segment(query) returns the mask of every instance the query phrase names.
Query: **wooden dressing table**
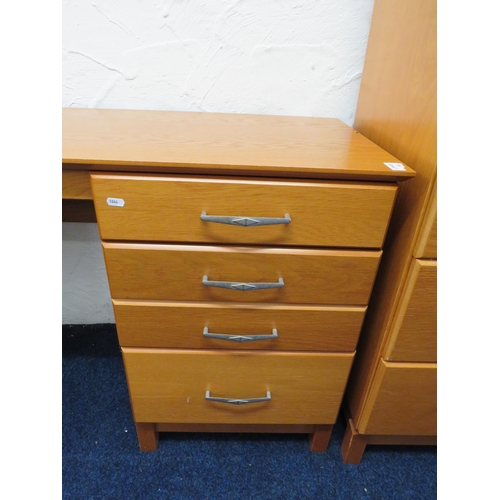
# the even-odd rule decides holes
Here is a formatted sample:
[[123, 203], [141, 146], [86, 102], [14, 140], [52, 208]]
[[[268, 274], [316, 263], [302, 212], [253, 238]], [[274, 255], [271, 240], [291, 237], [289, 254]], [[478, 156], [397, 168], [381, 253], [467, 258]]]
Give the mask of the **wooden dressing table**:
[[195, 431], [308, 433], [311, 451], [325, 451], [339, 411], [376, 274], [399, 183], [411, 179], [416, 173], [354, 130], [336, 119], [252, 115], [65, 108], [63, 112], [63, 221], [98, 222], [140, 450], [156, 450], [159, 432]]

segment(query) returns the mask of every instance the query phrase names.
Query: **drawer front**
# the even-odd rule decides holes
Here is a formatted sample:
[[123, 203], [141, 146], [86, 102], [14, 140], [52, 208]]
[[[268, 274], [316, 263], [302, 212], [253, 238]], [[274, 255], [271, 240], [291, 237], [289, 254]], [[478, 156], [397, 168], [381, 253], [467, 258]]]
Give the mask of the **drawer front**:
[[[112, 243], [103, 243], [104, 253], [111, 292], [113, 299], [135, 299], [193, 301], [295, 303], [349, 305], [367, 305], [382, 251], [369, 252], [291, 249], [271, 249], [174, 245], [148, 245]], [[279, 288], [257, 289], [246, 291], [203, 285], [204, 275], [210, 283], [230, 282], [239, 285], [254, 284], [271, 283], [276, 286], [282, 278], [283, 286]]]
[[437, 259], [437, 214], [434, 214], [434, 217], [427, 227], [424, 227], [414, 253], [414, 257], [418, 258]]
[[[101, 238], [105, 240], [210, 243], [262, 244], [269, 246], [312, 246], [381, 248], [395, 197], [396, 187], [392, 185], [361, 183], [263, 181], [169, 177], [165, 176], [154, 177], [92, 174], [92, 185]], [[239, 220], [238, 226], [200, 220], [203, 211], [209, 216], [231, 216]], [[286, 224], [268, 225], [253, 225], [256, 217], [283, 219], [288, 213], [292, 222]], [[109, 205], [108, 198], [123, 200], [123, 206]]]
[[437, 259], [437, 184], [435, 181], [431, 194], [429, 204], [423, 218], [422, 224], [419, 233], [414, 250], [414, 258]]
[[437, 364], [429, 363], [394, 363], [380, 360], [372, 387], [370, 399], [366, 404], [367, 408], [361, 418], [358, 428], [361, 433], [368, 434], [395, 435], [437, 435]]
[[292, 306], [245, 304], [131, 301], [113, 300], [116, 323], [121, 346], [199, 349], [233, 349], [298, 351], [323, 351], [354, 352], [365, 312], [365, 307]]
[[[325, 424], [335, 423], [354, 354], [286, 353], [227, 351], [194, 351], [123, 348], [123, 355], [135, 422], [194, 423]], [[205, 400], [207, 391], [213, 397], [242, 399], [266, 397], [269, 390], [271, 401], [237, 405]]]
[[394, 321], [386, 358], [393, 361], [437, 362], [437, 262], [414, 259], [409, 274], [406, 287], [403, 293], [402, 300]]

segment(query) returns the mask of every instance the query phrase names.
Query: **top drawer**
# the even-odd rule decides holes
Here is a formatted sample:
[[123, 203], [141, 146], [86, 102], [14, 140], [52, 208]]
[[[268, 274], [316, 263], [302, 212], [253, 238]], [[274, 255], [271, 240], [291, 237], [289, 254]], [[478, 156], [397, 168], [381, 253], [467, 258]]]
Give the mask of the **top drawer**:
[[[381, 248], [383, 243], [397, 188], [390, 184], [309, 181], [303, 182], [263, 180], [99, 174], [91, 174], [94, 201], [102, 240], [155, 241], [176, 242], [258, 244], [311, 246]], [[231, 225], [200, 219], [203, 212], [208, 216], [223, 216], [238, 219]], [[266, 225], [254, 221], [260, 218], [277, 218], [286, 221], [286, 213], [291, 218], [289, 223]]]

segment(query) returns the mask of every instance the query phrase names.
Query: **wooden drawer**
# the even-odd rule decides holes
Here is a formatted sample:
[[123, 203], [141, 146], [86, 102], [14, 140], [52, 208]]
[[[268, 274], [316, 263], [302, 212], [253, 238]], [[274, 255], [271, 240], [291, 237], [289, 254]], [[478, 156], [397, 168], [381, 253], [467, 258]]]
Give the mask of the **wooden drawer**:
[[364, 412], [358, 425], [359, 432], [365, 434], [396, 435], [437, 435], [437, 364], [431, 363], [399, 363], [387, 362], [381, 359], [373, 383], [371, 393]]
[[[92, 174], [92, 185], [101, 238], [105, 240], [212, 243], [264, 244], [268, 246], [312, 246], [381, 248], [384, 239], [396, 192], [396, 186], [371, 183], [324, 182], [317, 181], [299, 182], [206, 178], [190, 178], [159, 176], [108, 175]], [[287, 224], [255, 226], [239, 226], [202, 221], [200, 217], [202, 211], [211, 216], [262, 217], [283, 218], [288, 213], [292, 221]], [[108, 197], [123, 200], [123, 206], [108, 205]]]
[[[336, 419], [354, 354], [286, 353], [227, 351], [194, 351], [122, 348], [135, 422], [229, 423], [292, 424], [332, 424]], [[206, 391], [210, 391], [210, 396], [241, 399], [265, 397], [270, 391], [272, 400], [250, 404], [235, 405], [205, 400]]]
[[423, 218], [414, 250], [414, 257], [416, 258], [437, 259], [437, 183], [435, 182], [433, 186], [429, 203]]
[[[296, 303], [350, 305], [367, 305], [382, 251], [340, 251], [272, 248], [272, 249], [175, 245], [104, 243], [103, 245], [107, 271], [112, 297], [116, 299], [131, 299], [197, 301]], [[284, 287], [259, 290], [245, 291], [206, 286], [201, 283], [205, 275], [208, 280], [241, 283], [279, 283], [279, 279], [283, 279]]]
[[[296, 351], [323, 351], [354, 352], [366, 308], [362, 307], [292, 306], [274, 305], [179, 302], [161, 302], [113, 300], [120, 346], [207, 349], [254, 349]], [[249, 341], [227, 340], [232, 337], [263, 335], [272, 335], [275, 328], [277, 338]], [[203, 336], [206, 327], [205, 335], [218, 334], [226, 335], [224, 339]]]
[[419, 258], [437, 259], [437, 214], [435, 214], [432, 220], [428, 222], [429, 225], [423, 228], [420, 238], [418, 242], [414, 253], [414, 257]]
[[394, 361], [437, 362], [437, 262], [414, 259], [411, 266], [404, 291], [402, 295], [401, 303], [396, 314], [385, 358]]

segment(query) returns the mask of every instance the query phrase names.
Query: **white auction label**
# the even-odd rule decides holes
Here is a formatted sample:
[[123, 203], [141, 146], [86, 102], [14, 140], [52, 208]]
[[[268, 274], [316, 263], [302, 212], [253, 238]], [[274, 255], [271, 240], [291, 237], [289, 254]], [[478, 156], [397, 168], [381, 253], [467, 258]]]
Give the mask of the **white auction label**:
[[125, 203], [123, 199], [117, 198], [107, 198], [107, 204], [111, 206], [116, 206], [123, 207]]
[[400, 163], [390, 163], [384, 162], [384, 164], [390, 168], [392, 170], [400, 170], [405, 171], [406, 169], [404, 165]]

